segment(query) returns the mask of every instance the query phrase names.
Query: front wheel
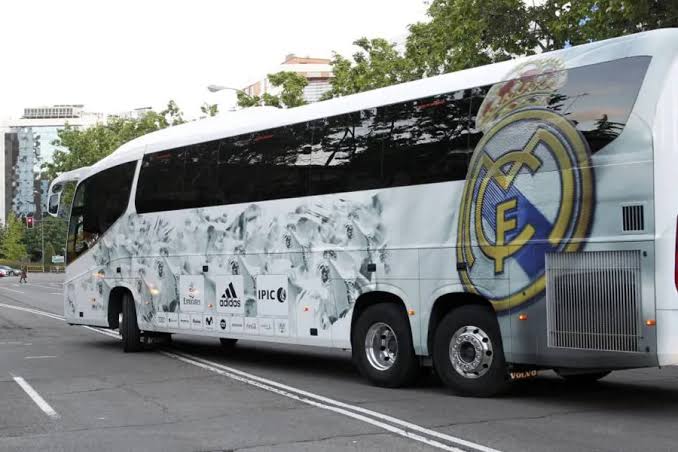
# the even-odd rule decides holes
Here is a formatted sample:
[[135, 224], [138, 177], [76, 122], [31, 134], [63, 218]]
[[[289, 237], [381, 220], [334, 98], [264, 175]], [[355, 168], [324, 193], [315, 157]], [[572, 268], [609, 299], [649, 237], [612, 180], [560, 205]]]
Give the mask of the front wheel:
[[474, 305], [465, 305], [452, 310], [442, 320], [436, 328], [433, 347], [433, 362], [436, 370], [442, 381], [455, 392], [464, 396], [488, 397], [505, 391], [508, 387], [508, 374], [498, 324], [494, 312], [484, 306]]
[[124, 353], [137, 352], [142, 349], [141, 336], [137, 321], [135, 303], [133, 297], [128, 292], [123, 296], [122, 305], [122, 318], [119, 326], [123, 344]]
[[419, 363], [414, 352], [408, 319], [399, 307], [390, 303], [381, 303], [367, 307], [357, 320], [354, 326], [352, 335], [353, 359], [361, 374], [369, 380], [374, 385], [386, 387], [398, 387], [406, 385], [414, 381], [419, 371]]

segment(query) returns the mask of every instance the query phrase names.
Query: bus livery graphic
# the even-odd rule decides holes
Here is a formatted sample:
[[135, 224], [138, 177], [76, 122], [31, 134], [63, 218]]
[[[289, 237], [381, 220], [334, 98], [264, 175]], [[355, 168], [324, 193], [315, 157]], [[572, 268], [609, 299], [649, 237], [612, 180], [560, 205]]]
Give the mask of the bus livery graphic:
[[[504, 311], [535, 299], [545, 288], [545, 255], [554, 252], [572, 252], [580, 250], [591, 223], [594, 203], [593, 174], [587, 141], [569, 120], [546, 107], [555, 90], [566, 82], [566, 71], [548, 72], [563, 66], [556, 59], [549, 59], [542, 63], [536, 62], [521, 65], [505, 82], [493, 86], [480, 109], [476, 126], [486, 133], [474, 151], [463, 193], [459, 218], [457, 261], [461, 280], [467, 290], [487, 297], [498, 311]], [[511, 279], [511, 289], [497, 283], [493, 288], [486, 285], [503, 279]]]

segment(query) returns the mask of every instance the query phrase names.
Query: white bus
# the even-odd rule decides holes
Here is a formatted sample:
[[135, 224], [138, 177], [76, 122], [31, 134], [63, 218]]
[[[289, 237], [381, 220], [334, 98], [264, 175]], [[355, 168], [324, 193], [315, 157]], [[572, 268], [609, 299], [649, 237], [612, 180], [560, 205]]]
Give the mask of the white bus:
[[[678, 364], [678, 273], [676, 244], [678, 143], [678, 30], [658, 30], [439, 76], [286, 110], [251, 108], [166, 129], [129, 142], [100, 162], [81, 170], [70, 216], [65, 289], [65, 315], [69, 323], [121, 329], [125, 351], [139, 351], [144, 337], [189, 334], [216, 337], [228, 348], [241, 339], [351, 349], [358, 369], [373, 384], [393, 387], [411, 383], [422, 365], [433, 365], [442, 380], [458, 393], [484, 396], [506, 389], [510, 378], [552, 368], [565, 377], [593, 381], [616, 369]], [[57, 192], [68, 174], [51, 185]]]

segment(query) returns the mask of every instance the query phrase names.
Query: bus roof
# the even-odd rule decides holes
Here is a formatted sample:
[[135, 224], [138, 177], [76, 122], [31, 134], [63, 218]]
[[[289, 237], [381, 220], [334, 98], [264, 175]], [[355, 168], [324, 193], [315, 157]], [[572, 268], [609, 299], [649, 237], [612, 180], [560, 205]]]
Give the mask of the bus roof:
[[678, 52], [678, 29], [661, 29], [602, 41], [446, 74], [337, 98], [289, 109], [279, 109], [272, 107], [254, 107], [232, 112], [221, 113], [216, 116], [171, 127], [145, 135], [124, 144], [110, 155], [90, 167], [88, 174], [82, 174], [80, 178], [122, 163], [140, 159], [144, 154], [266, 129], [337, 115], [449, 92], [497, 83], [505, 80], [516, 65], [530, 60], [548, 58], [559, 58], [567, 69], [627, 57], [643, 55], [665, 55], [672, 59]]

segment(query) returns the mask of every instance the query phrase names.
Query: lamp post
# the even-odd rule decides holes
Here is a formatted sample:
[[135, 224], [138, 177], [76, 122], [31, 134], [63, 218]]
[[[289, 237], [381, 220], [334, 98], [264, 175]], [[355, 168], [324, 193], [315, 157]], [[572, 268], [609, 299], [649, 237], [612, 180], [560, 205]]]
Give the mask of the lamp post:
[[[249, 94], [243, 90], [241, 89], [230, 87], [219, 85], [211, 84], [207, 86], [207, 90], [212, 93], [216, 93], [217, 92], [226, 90], [233, 91], [237, 93], [241, 93], [246, 96], [249, 96]], [[237, 108], [237, 99], [236, 101], [236, 106]], [[234, 111], [235, 107], [234, 107], [232, 111]]]

